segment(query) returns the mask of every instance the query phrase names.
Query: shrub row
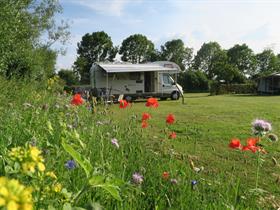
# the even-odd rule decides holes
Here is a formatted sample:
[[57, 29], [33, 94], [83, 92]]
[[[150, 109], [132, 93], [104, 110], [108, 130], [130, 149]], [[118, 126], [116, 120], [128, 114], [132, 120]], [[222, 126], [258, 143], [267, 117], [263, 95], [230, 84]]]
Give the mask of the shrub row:
[[257, 89], [256, 85], [255, 83], [239, 84], [221, 84], [217, 82], [212, 82], [210, 85], [210, 94], [213, 95], [230, 94], [255, 94]]

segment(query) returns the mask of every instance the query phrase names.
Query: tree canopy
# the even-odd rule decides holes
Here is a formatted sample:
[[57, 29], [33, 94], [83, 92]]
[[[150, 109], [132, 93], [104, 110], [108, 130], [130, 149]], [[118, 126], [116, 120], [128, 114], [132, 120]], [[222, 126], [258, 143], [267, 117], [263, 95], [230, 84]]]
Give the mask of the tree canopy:
[[185, 47], [184, 44], [184, 42], [180, 39], [176, 39], [174, 40], [168, 41], [162, 46], [161, 47], [161, 56], [162, 60], [166, 60], [174, 62], [179, 65], [182, 70], [183, 70], [191, 64], [193, 53], [193, 49]]
[[78, 56], [74, 64], [74, 68], [76, 72], [80, 75], [82, 84], [89, 84], [90, 76], [90, 69], [92, 65], [94, 62], [113, 61], [114, 58], [118, 50], [117, 47], [113, 47], [113, 44], [111, 38], [108, 34], [103, 31], [99, 31], [101, 32], [95, 32], [91, 34], [88, 33], [83, 36], [81, 41], [78, 43], [78, 47], [77, 52]]
[[270, 73], [275, 72], [280, 70], [280, 61], [279, 57], [275, 55], [273, 51], [270, 49], [265, 49], [260, 53], [256, 55], [256, 65], [257, 65], [256, 69], [256, 73], [260, 74], [261, 75], [266, 75]]
[[77, 85], [79, 81], [79, 79], [77, 75], [76, 75], [74, 71], [66, 69], [61, 69], [58, 73], [59, 77], [64, 80], [67, 86]]
[[154, 45], [150, 40], [148, 40], [146, 36], [140, 34], [136, 34], [130, 36], [123, 41], [118, 54], [122, 54], [121, 58], [123, 61], [127, 61], [133, 63], [141, 63], [149, 61], [151, 61], [153, 56], [155, 56], [155, 52]]
[[210, 42], [208, 43], [204, 43], [200, 49], [198, 51], [195, 57], [194, 58], [193, 64], [193, 68], [197, 70], [200, 70], [206, 73], [209, 79], [212, 79], [213, 75], [212, 73], [213, 71], [213, 65], [212, 65], [217, 54], [218, 53], [222, 50], [220, 46], [217, 42]]
[[[56, 41], [60, 41], [64, 43], [70, 33], [67, 30], [68, 25], [64, 23], [57, 25], [54, 19], [54, 15], [62, 11], [61, 7], [57, 0], [26, 0], [22, 1], [18, 0], [6, 0], [0, 2], [0, 74], [9, 78], [15, 76], [27, 76], [30, 78], [34, 78], [39, 79], [54, 73], [54, 66], [56, 59], [56, 52], [50, 49], [50, 46]], [[42, 35], [48, 38], [44, 42], [42, 39]]]
[[256, 67], [256, 60], [255, 56], [253, 52], [246, 44], [242, 44], [242, 45], [237, 44], [235, 45], [227, 51], [228, 59], [229, 63], [235, 66], [239, 70], [241, 74], [246, 75], [254, 75]]

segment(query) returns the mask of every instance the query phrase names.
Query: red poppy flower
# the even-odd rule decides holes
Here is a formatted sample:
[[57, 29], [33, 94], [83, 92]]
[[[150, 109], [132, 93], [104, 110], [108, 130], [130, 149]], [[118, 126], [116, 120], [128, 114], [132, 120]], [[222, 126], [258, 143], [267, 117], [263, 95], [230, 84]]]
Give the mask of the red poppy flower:
[[147, 108], [148, 107], [152, 107], [157, 108], [159, 106], [158, 102], [156, 98], [149, 98], [146, 103]]
[[166, 118], [166, 123], [171, 124], [173, 124], [175, 120], [175, 116], [173, 114], [169, 114]]
[[130, 104], [125, 100], [120, 100], [119, 103], [120, 103], [119, 108], [125, 108]]
[[72, 99], [71, 102], [72, 105], [78, 105], [76, 106], [81, 105], [83, 104], [83, 100], [80, 94], [75, 94]]
[[176, 134], [177, 133], [173, 132], [169, 135], [169, 139], [175, 139], [176, 138]]
[[253, 152], [254, 154], [255, 152], [260, 150], [260, 148], [256, 146], [252, 146], [246, 145], [247, 146], [243, 146], [242, 149], [244, 151], [249, 151], [249, 150]]
[[169, 178], [169, 173], [165, 171], [164, 173], [163, 171], [162, 177], [165, 181], [166, 180]]
[[151, 118], [151, 115], [148, 113], [143, 113], [142, 116], [142, 121], [145, 120], [147, 120]]
[[261, 151], [261, 148], [257, 146], [256, 145], [258, 141], [258, 138], [248, 138], [247, 140], [247, 144], [245, 147], [244, 145], [242, 149], [243, 151], [247, 151], [249, 150], [253, 152], [254, 153], [257, 151]]
[[235, 149], [241, 149], [242, 146], [239, 139], [232, 139], [229, 145], [230, 148]]
[[147, 128], [148, 126], [148, 125], [147, 121], [143, 120], [142, 123], [142, 128]]
[[258, 138], [248, 138], [247, 141], [247, 145], [250, 146], [256, 146], [257, 142], [258, 142]]

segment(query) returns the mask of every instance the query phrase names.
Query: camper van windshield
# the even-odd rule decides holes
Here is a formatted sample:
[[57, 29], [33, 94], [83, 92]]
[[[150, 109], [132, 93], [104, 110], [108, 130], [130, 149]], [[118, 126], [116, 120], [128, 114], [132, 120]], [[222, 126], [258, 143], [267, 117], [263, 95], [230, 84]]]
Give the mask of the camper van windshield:
[[174, 81], [170, 75], [166, 74], [163, 75], [163, 80], [164, 84], [174, 84]]

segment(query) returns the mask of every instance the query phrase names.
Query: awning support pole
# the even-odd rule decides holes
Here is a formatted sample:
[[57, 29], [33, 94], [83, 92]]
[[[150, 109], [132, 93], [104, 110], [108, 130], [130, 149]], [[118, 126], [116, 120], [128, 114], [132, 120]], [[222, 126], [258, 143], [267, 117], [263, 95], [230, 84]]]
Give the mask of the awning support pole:
[[108, 85], [108, 73], [107, 71], [106, 80], [106, 95], [107, 99], [106, 104], [107, 104], [109, 100], [109, 96]]

